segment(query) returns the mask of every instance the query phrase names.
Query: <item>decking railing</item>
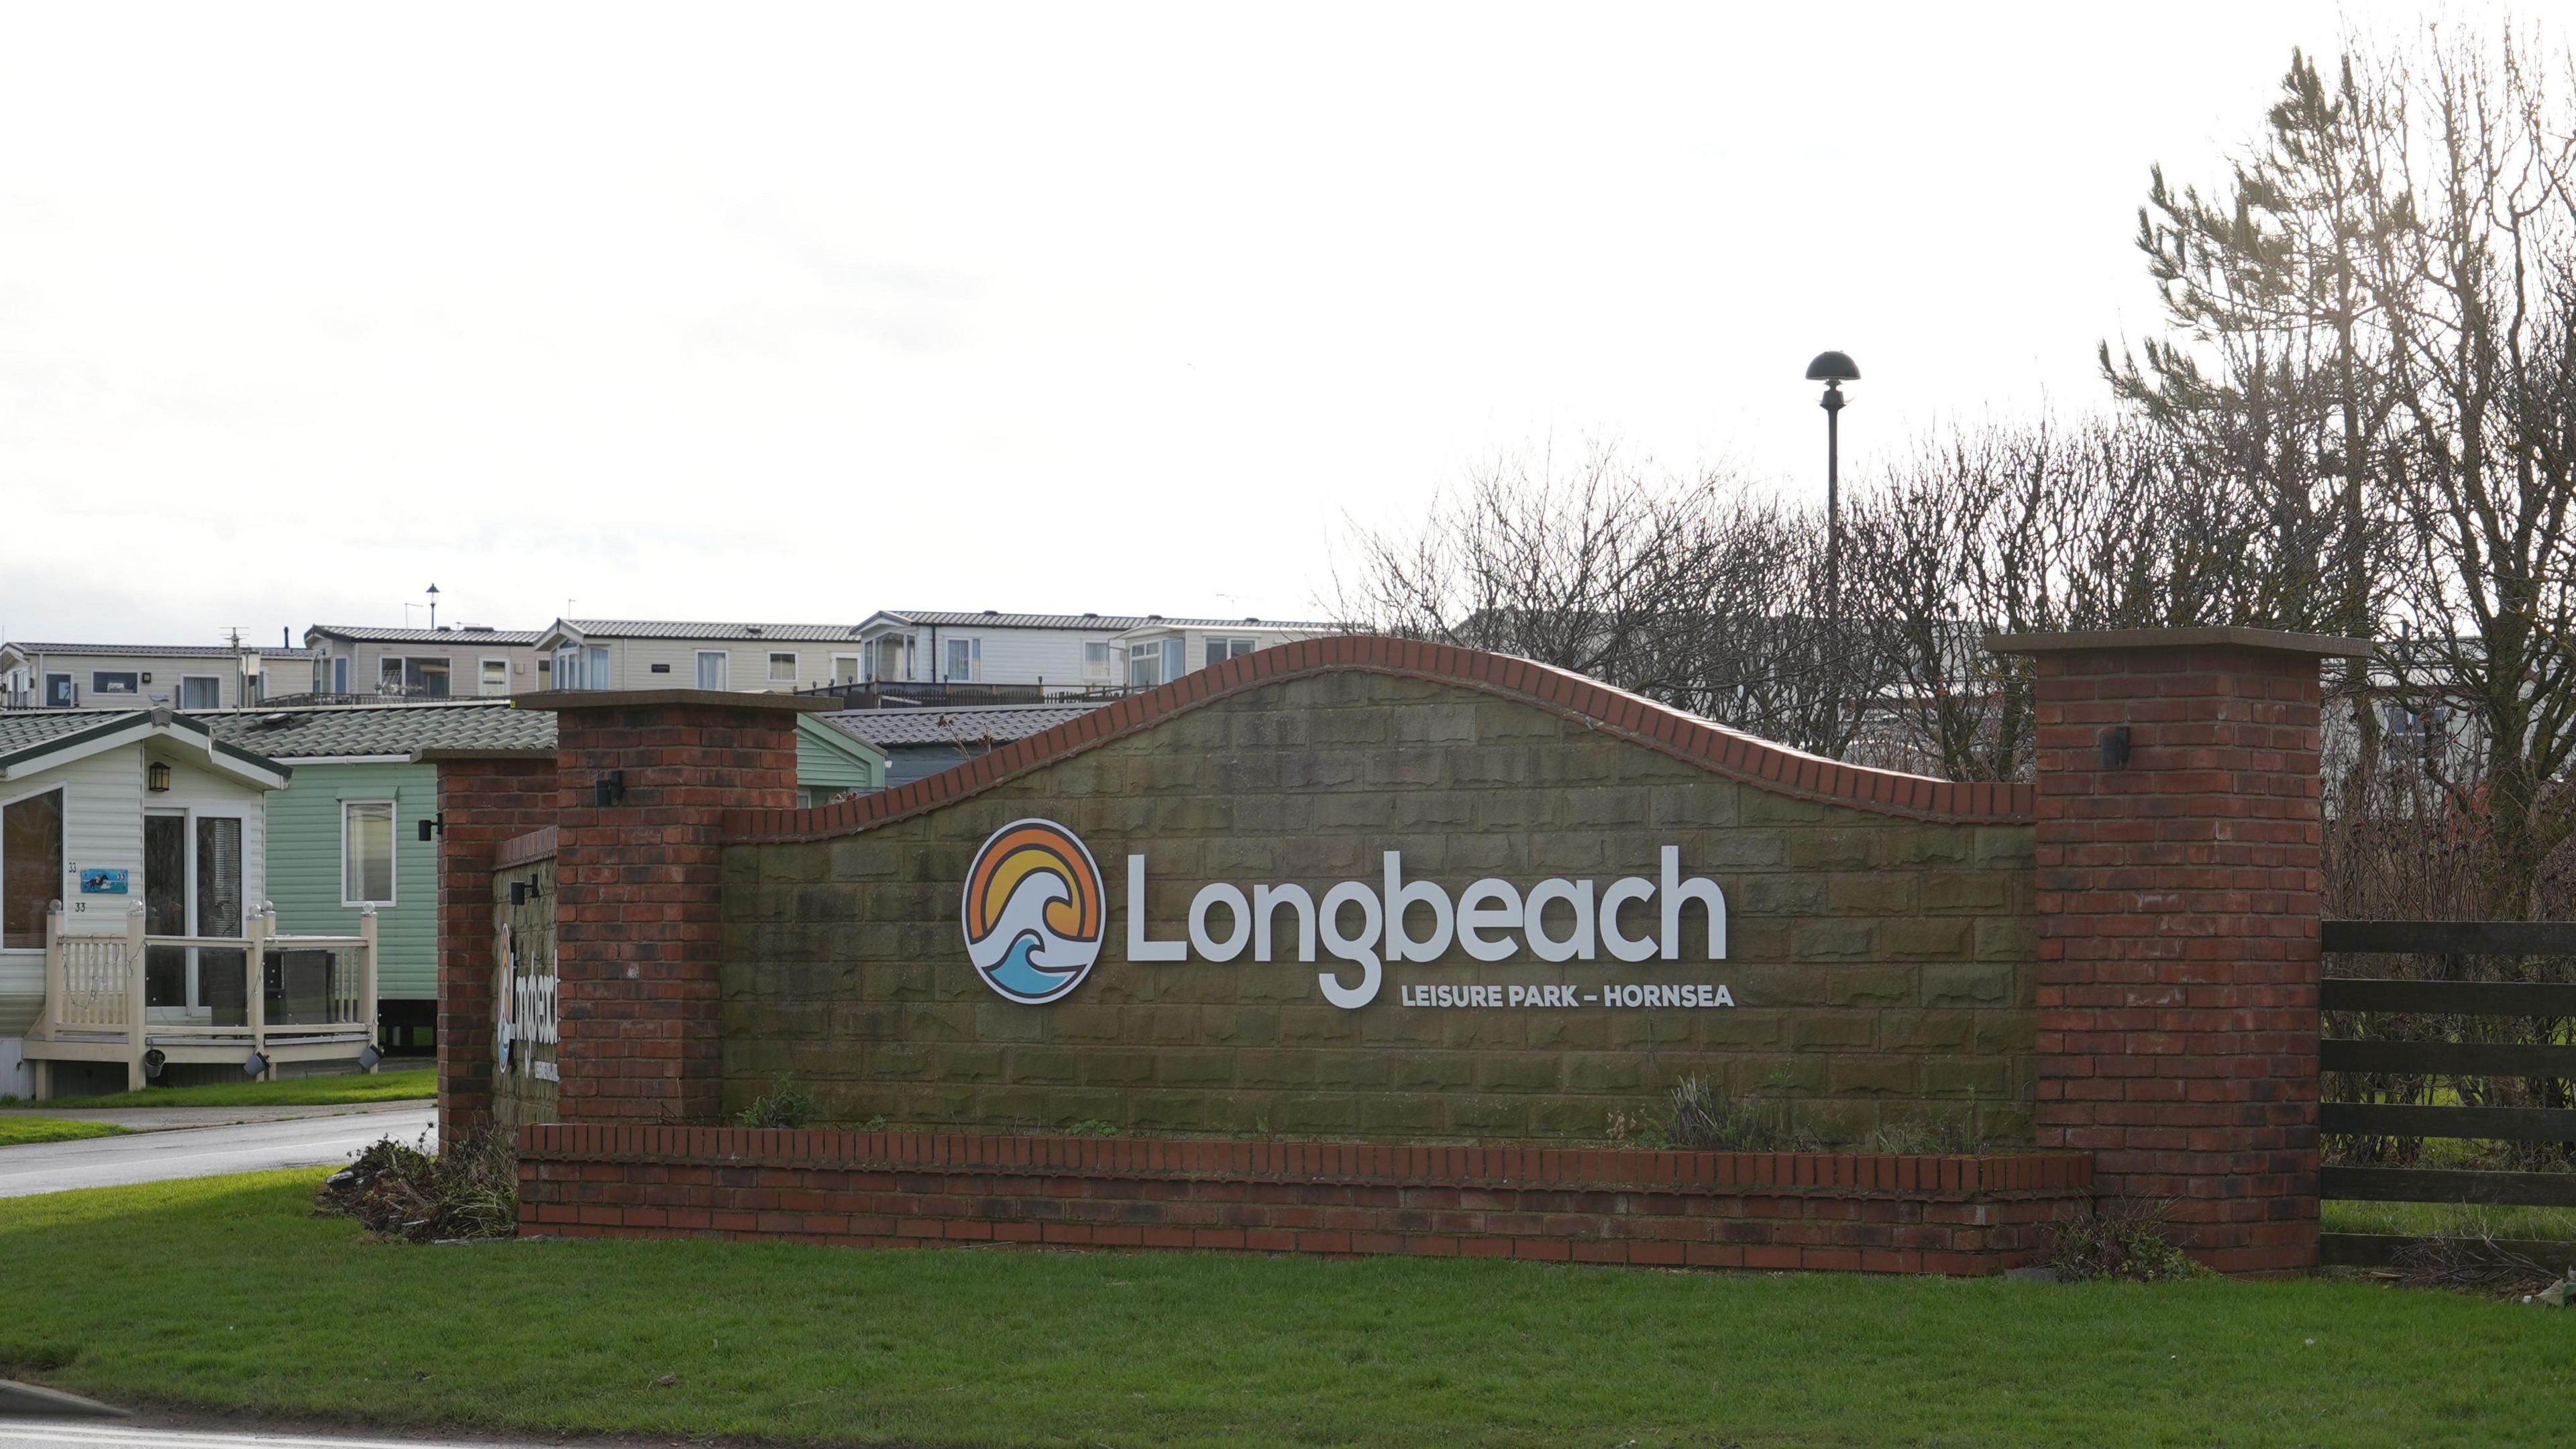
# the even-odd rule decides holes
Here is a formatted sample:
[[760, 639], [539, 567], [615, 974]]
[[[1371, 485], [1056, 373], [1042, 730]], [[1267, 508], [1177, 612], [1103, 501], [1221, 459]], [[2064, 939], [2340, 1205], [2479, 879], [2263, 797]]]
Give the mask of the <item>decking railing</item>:
[[[44, 1005], [26, 1043], [27, 1058], [39, 1064], [38, 1095], [50, 1095], [51, 1061], [124, 1062], [130, 1085], [140, 1086], [147, 1075], [145, 1054], [158, 1051], [164, 1061], [261, 1063], [261, 1075], [273, 1076], [279, 1061], [372, 1060], [378, 1002], [378, 923], [372, 907], [362, 908], [357, 935], [309, 936], [280, 933], [273, 906], [247, 915], [242, 937], [149, 935], [141, 905], [130, 909], [122, 935], [72, 934], [57, 901], [47, 918]], [[163, 948], [196, 951], [201, 989], [207, 972], [235, 969], [242, 973], [238, 1020], [156, 1020], [147, 999], [149, 953]]]

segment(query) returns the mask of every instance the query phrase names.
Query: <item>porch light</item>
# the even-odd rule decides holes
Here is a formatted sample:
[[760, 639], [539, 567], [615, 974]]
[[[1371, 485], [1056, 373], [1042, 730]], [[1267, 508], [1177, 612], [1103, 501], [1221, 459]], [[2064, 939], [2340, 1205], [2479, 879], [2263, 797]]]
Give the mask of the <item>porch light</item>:
[[595, 780], [595, 807], [607, 808], [623, 800], [626, 790], [623, 769], [618, 769], [605, 772]]
[[246, 1077], [257, 1078], [267, 1070], [270, 1064], [263, 1054], [253, 1051], [243, 1063], [243, 1070]]
[[152, 792], [167, 792], [171, 787], [172, 774], [171, 768], [166, 762], [152, 761], [147, 768], [147, 789]]

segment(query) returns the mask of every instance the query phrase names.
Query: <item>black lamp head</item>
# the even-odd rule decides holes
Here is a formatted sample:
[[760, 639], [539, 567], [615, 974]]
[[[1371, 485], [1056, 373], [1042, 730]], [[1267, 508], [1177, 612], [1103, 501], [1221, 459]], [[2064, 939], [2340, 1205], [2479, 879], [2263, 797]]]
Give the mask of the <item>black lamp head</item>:
[[1856, 365], [1849, 355], [1840, 351], [1827, 351], [1817, 355], [1809, 365], [1805, 375], [1807, 380], [1836, 382], [1857, 380], [1861, 377]]

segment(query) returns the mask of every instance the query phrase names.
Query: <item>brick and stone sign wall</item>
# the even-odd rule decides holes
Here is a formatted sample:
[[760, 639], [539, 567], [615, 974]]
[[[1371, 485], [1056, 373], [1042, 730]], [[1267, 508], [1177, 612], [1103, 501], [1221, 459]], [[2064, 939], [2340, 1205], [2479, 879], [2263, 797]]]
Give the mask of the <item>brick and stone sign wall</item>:
[[[818, 701], [680, 690], [549, 694], [520, 703], [564, 711], [551, 781], [512, 761], [443, 774], [441, 1119], [451, 1133], [497, 1112], [519, 1126], [523, 1232], [749, 1235], [868, 1245], [955, 1241], [1353, 1253], [1492, 1254], [1610, 1262], [1988, 1272], [2029, 1260], [2053, 1222], [2096, 1191], [2167, 1199], [2188, 1250], [2230, 1271], [2296, 1270], [2317, 1260], [2317, 657], [2366, 653], [2366, 641], [2218, 629], [2000, 638], [1994, 648], [2038, 657], [2036, 784], [1954, 783], [1855, 768], [1799, 754], [1531, 662], [1384, 638], [1318, 638], [1226, 661], [890, 792], [792, 809], [794, 713]], [[494, 912], [542, 799], [555, 826], [562, 1083], [552, 1113], [496, 1066]], [[1676, 1150], [1640, 1131], [1677, 1082], [1793, 1124], [1798, 1151]], [[813, 1093], [820, 1115], [807, 1130], [753, 1130], [727, 1121], [786, 1074]]]
[[[1132, 720], [1103, 716], [1115, 739], [1066, 739], [1007, 781], [941, 798], [924, 784], [831, 810], [777, 814], [771, 840], [733, 844], [723, 858], [723, 1100], [736, 1109], [785, 1073], [813, 1091], [825, 1120], [984, 1130], [1067, 1129], [1456, 1142], [1618, 1139], [1683, 1078], [1783, 1104], [1800, 1128], [1828, 1140], [2030, 1141], [2034, 1073], [2032, 833], [2028, 787], [1966, 787], [1847, 769], [1702, 725], [1606, 690], [1551, 698], [1562, 676], [1454, 650], [1450, 658], [1297, 669]], [[1096, 965], [1058, 1000], [1021, 1005], [979, 974], [960, 918], [971, 870], [988, 838], [1023, 818], [1063, 826], [1096, 861], [1106, 914]], [[1450, 940], [1427, 959], [1386, 960], [1395, 928], [1366, 929], [1392, 893], [1412, 896], [1400, 934]], [[1536, 944], [1524, 924], [1455, 931], [1467, 906], [1505, 921], [1554, 880]], [[1321, 904], [1343, 882], [1357, 882], [1302, 961], [1303, 911], [1278, 886]], [[1264, 962], [1230, 896], [1193, 923], [1193, 905], [1210, 886], [1241, 894], [1269, 948]], [[1678, 886], [1708, 882], [1679, 905], [1677, 941], [1662, 940]], [[1141, 942], [1130, 906], [1138, 856], [1144, 875]], [[1368, 983], [1364, 954], [1381, 958], [1373, 996], [1341, 1006]], [[1723, 913], [1723, 959], [1710, 960], [1709, 931]]]

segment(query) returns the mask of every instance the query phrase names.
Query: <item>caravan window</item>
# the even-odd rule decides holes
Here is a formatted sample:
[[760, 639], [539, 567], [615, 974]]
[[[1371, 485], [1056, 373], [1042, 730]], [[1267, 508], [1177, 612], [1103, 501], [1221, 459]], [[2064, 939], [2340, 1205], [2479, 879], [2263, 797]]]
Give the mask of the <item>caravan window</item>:
[[60, 788], [13, 801], [0, 809], [0, 949], [42, 949], [49, 904], [63, 895], [63, 792]]
[[348, 801], [343, 803], [344, 823], [344, 905], [394, 905], [394, 803], [390, 801]]

